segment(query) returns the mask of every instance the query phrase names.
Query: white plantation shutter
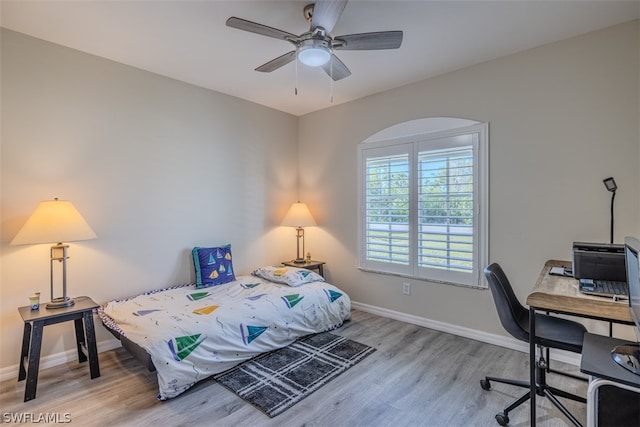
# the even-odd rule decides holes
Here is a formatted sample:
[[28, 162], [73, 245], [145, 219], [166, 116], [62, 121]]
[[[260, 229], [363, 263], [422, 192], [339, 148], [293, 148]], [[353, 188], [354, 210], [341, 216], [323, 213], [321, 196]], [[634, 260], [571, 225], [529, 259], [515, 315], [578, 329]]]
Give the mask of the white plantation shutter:
[[420, 275], [445, 280], [447, 276], [457, 275], [459, 280], [464, 280], [464, 276], [473, 272], [474, 236], [473, 145], [430, 151], [420, 151], [418, 155], [418, 223], [417, 227], [418, 239], [418, 255], [417, 264], [420, 269], [424, 269]]
[[362, 214], [360, 221], [360, 269], [477, 287], [485, 287], [481, 272], [488, 258], [486, 241], [488, 218], [486, 125], [476, 126], [388, 141], [381, 141], [360, 147], [361, 170], [360, 199]]
[[410, 273], [410, 236], [409, 232], [410, 214], [409, 206], [410, 200], [410, 165], [409, 161], [411, 145], [399, 146], [394, 150], [387, 149], [371, 150], [366, 157], [364, 166], [365, 196], [364, 208], [365, 212], [365, 257], [367, 265], [371, 268], [385, 268], [393, 272], [402, 273]]

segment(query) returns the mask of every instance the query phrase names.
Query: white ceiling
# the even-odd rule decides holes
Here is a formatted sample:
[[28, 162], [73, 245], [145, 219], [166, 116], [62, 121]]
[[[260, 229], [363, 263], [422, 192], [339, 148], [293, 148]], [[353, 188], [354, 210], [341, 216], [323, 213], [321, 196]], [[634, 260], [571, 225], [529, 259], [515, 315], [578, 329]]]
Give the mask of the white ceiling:
[[[225, 27], [227, 17], [235, 16], [297, 34], [308, 31], [308, 24], [301, 15], [304, 5], [313, 1], [203, 1], [177, 0], [173, 1], [1, 0], [0, 18], [3, 27], [95, 55], [251, 101], [296, 115], [300, 115], [481, 62], [634, 19], [640, 18], [640, 1], [591, 0], [545, 1], [508, 0], [502, 1], [388, 1], [350, 0], [331, 36], [373, 31], [404, 30], [404, 40], [400, 49], [381, 51], [341, 51], [336, 54], [352, 70], [352, 75], [331, 85], [331, 79], [320, 69], [298, 66], [298, 96], [294, 94], [296, 71], [295, 62], [271, 73], [255, 72], [254, 68], [293, 49], [287, 42]], [[331, 90], [335, 99], [330, 102]]]

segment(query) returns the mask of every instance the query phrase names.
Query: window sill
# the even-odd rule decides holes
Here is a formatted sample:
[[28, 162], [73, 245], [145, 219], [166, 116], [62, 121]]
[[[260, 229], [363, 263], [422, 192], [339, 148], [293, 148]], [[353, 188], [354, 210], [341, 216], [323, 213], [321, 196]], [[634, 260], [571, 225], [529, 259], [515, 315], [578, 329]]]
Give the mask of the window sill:
[[461, 283], [431, 279], [427, 278], [404, 274], [365, 268], [361, 267], [357, 267], [360, 271], [364, 272], [377, 274], [389, 276], [401, 277], [431, 283], [436, 283], [440, 284], [449, 285], [473, 289], [484, 290], [488, 289], [488, 286], [469, 285]]

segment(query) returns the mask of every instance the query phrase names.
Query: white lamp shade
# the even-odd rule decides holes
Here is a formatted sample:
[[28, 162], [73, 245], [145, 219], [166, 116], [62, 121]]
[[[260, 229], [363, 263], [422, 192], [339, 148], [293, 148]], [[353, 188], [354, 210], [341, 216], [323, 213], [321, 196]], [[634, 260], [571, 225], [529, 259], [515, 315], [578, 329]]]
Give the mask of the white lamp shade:
[[330, 52], [326, 48], [316, 47], [308, 47], [300, 50], [298, 54], [298, 59], [305, 65], [313, 67], [317, 67], [326, 64], [330, 60], [331, 56]]
[[57, 199], [49, 201], [42, 201], [35, 210], [30, 217], [10, 243], [12, 245], [38, 244], [45, 243], [58, 243], [94, 239], [97, 237], [95, 233], [70, 201], [60, 200]]
[[283, 226], [300, 227], [315, 226], [316, 223], [309, 210], [305, 203], [297, 202], [292, 205], [283, 219], [281, 225]]

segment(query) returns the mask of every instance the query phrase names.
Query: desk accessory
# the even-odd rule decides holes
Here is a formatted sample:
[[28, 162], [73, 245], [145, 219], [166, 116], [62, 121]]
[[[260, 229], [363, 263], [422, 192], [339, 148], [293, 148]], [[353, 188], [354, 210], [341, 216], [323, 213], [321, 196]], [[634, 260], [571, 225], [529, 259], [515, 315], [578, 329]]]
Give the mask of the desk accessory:
[[554, 275], [568, 277], [573, 277], [573, 274], [571, 269], [563, 266], [559, 266], [555, 267], [551, 267], [549, 271], [549, 275]]

